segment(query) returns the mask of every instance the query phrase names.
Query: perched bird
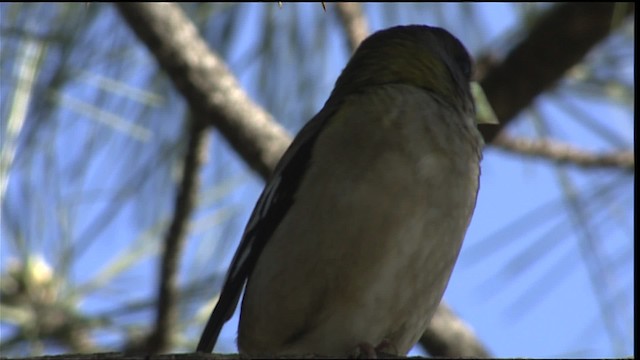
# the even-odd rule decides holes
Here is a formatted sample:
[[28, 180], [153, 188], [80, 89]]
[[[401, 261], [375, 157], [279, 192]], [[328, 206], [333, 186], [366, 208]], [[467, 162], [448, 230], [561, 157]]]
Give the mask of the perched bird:
[[281, 159], [255, 206], [229, 270], [218, 302], [201, 337], [197, 351], [211, 352], [223, 325], [233, 314], [246, 283], [239, 321], [238, 344], [241, 353], [254, 356], [299, 354], [375, 356], [377, 351], [405, 356], [426, 329], [447, 285], [475, 206], [483, 141], [477, 129], [473, 100], [469, 85], [472, 68], [471, 58], [461, 42], [444, 29], [420, 25], [394, 27], [375, 33], [362, 42], [344, 69], [324, 107], [301, 130]]

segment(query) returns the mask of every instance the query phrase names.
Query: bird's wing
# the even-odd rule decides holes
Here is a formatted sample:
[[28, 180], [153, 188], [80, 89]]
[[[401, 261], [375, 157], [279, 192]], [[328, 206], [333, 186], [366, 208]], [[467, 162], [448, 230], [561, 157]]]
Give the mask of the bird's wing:
[[308, 165], [314, 143], [323, 125], [331, 116], [335, 107], [326, 105], [320, 112], [305, 125], [284, 154], [258, 200], [247, 225], [241, 241], [232, 261], [219, 299], [202, 334], [196, 351], [211, 353], [223, 325], [233, 315], [243, 288], [266, 244], [286, 214], [295, 199], [295, 194]]

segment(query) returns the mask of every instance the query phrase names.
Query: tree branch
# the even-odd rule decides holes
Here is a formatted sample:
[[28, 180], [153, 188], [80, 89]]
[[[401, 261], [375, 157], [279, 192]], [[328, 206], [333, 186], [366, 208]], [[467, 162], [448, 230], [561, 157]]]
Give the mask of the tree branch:
[[353, 2], [339, 2], [335, 4], [336, 12], [344, 29], [351, 51], [354, 52], [361, 42], [368, 36], [369, 32], [368, 22], [363, 12], [361, 3]]
[[[71, 354], [57, 355], [39, 356], [19, 358], [19, 360], [221, 360], [244, 359], [250, 359], [247, 357], [239, 357], [238, 354], [219, 354], [213, 353], [209, 354], [197, 352], [193, 353], [163, 354], [158, 355], [134, 354], [112, 352], [112, 353]], [[273, 359], [343, 359], [343, 357], [333, 356], [319, 356], [310, 354], [302, 355], [281, 355]], [[388, 355], [389, 354], [381, 354], [380, 359], [409, 359], [408, 357]], [[411, 357], [411, 359], [420, 359], [420, 357]], [[0, 357], [0, 360], [4, 360], [4, 357]]]
[[153, 54], [160, 66], [170, 78], [178, 90], [185, 98], [194, 113], [212, 123], [250, 166], [264, 178], [268, 177], [291, 141], [290, 136], [264, 109], [252, 102], [225, 65], [224, 61], [213, 51], [199, 35], [195, 27], [178, 5], [169, 3], [117, 3], [116, 5], [123, 17], [141, 40]]
[[492, 145], [497, 148], [517, 153], [526, 156], [550, 159], [558, 163], [568, 163], [585, 168], [608, 167], [615, 167], [626, 170], [634, 171], [635, 167], [634, 153], [631, 151], [621, 151], [609, 153], [593, 153], [578, 149], [570, 145], [547, 139], [533, 140], [535, 139], [517, 138], [509, 137], [502, 134], [493, 140]]
[[198, 180], [199, 170], [206, 156], [207, 140], [208, 132], [204, 121], [190, 120], [189, 138], [183, 166], [182, 180], [176, 198], [173, 217], [164, 241], [158, 283], [159, 287], [157, 296], [158, 302], [154, 331], [149, 337], [146, 352], [152, 354], [166, 352], [170, 350], [172, 343], [172, 335], [175, 331], [178, 315], [177, 307], [178, 301], [177, 272], [179, 262], [185, 242], [189, 218], [195, 205], [198, 188]]
[[433, 317], [429, 326], [418, 342], [427, 349], [432, 356], [452, 358], [460, 358], [464, 357], [477, 358], [490, 358], [491, 354], [478, 339], [472, 329], [451, 310], [447, 305], [442, 301]]
[[569, 69], [581, 61], [588, 52], [621, 24], [622, 20], [633, 14], [635, 9], [634, 3], [583, 3], [572, 2], [556, 5], [540, 17], [523, 40], [513, 48], [502, 62], [493, 62], [480, 82], [488, 100], [492, 106], [496, 115], [500, 121], [500, 125], [480, 125], [479, 128], [487, 143], [491, 143], [498, 133], [540, 94], [555, 85]]

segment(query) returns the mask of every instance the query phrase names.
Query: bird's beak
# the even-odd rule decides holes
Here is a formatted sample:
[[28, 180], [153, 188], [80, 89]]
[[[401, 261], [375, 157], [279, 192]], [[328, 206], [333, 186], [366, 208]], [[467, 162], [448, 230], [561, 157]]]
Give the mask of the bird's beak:
[[482, 88], [478, 82], [474, 81], [470, 83], [471, 90], [475, 105], [476, 113], [476, 122], [479, 124], [499, 124], [499, 121], [486, 97], [484, 92]]

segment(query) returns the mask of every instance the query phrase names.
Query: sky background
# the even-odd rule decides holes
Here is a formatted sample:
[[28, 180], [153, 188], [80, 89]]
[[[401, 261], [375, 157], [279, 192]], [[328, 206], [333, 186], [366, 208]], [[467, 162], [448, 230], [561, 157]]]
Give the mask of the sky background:
[[[91, 4], [89, 9], [48, 4], [19, 9], [15, 5], [0, 4], [1, 77], [0, 94], [3, 151], [14, 141], [17, 147], [3, 198], [0, 255], [2, 274], [27, 253], [42, 257], [55, 274], [66, 281], [57, 291], [75, 299], [72, 303], [81, 313], [103, 315], [126, 327], [144, 329], [152, 322], [152, 309], [120, 311], [116, 310], [154, 297], [157, 267], [157, 248], [171, 214], [184, 142], [185, 104], [165, 77], [159, 74], [155, 61], [109, 4]], [[615, 169], [583, 169], [572, 166], [553, 166], [549, 160], [526, 158], [490, 146], [485, 149], [477, 208], [444, 299], [497, 357], [616, 357], [632, 355], [634, 331], [633, 264], [634, 175]], [[220, 52], [251, 98], [272, 113], [293, 135], [323, 105], [349, 55], [341, 29], [330, 9], [325, 14], [318, 3], [277, 5], [266, 3], [224, 8], [209, 21], [194, 5], [185, 6], [212, 48]], [[187, 323], [178, 350], [191, 350], [199, 335], [205, 319], [252, 208], [264, 184], [228, 146], [219, 134], [213, 133], [208, 148], [208, 158], [201, 173], [202, 185], [180, 271], [180, 285], [201, 284], [191, 300], [182, 304], [181, 320]], [[590, 152], [607, 152], [634, 147], [633, 105], [580, 89], [580, 76], [574, 74], [540, 97], [505, 130], [513, 136], [534, 137], [548, 136]], [[553, 5], [471, 4], [448, 3], [430, 6], [367, 4], [366, 12], [371, 32], [398, 24], [421, 23], [445, 27], [463, 42], [474, 56], [488, 52], [503, 56], [522, 38], [528, 12]], [[623, 48], [620, 33], [599, 45], [587, 58], [587, 64], [613, 79], [622, 79], [633, 90], [635, 48]], [[14, 138], [7, 130], [23, 62], [42, 51], [43, 60], [36, 75], [19, 135]], [[223, 329], [216, 351], [234, 352], [238, 313]], [[102, 346], [116, 351], [125, 333], [115, 327], [94, 333]], [[71, 46], [42, 45], [46, 35], [71, 31], [79, 24], [90, 24], [74, 34]], [[0, 343], [14, 334], [15, 330], [5, 305], [0, 328]], [[67, 24], [60, 21], [66, 10], [86, 17]], [[15, 28], [38, 35], [32, 43], [14, 34]], [[619, 62], [612, 65], [603, 54], [615, 53]], [[229, 25], [232, 18], [242, 19], [241, 24]], [[52, 345], [46, 353], [62, 351]]]

